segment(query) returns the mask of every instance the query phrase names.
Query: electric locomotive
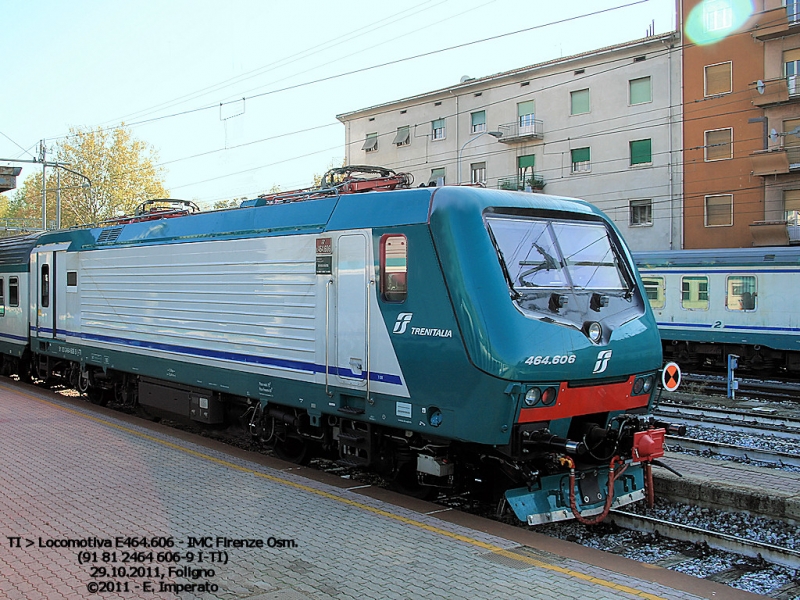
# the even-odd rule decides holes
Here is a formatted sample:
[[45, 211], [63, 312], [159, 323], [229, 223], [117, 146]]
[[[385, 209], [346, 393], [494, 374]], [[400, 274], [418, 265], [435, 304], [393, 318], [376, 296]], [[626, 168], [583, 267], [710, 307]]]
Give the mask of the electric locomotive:
[[611, 507], [646, 497], [651, 462], [663, 454], [664, 428], [648, 415], [662, 354], [658, 333], [630, 253], [610, 221], [589, 203], [558, 197], [466, 187], [411, 188], [406, 177], [385, 169], [369, 179], [343, 168], [338, 184], [326, 175], [323, 189], [259, 197], [230, 210], [194, 213], [178, 201], [143, 209], [138, 215], [92, 227], [50, 232], [0, 244], [0, 280], [4, 309], [0, 319], [4, 372], [65, 381], [101, 404], [111, 395], [154, 416], [179, 416], [210, 427], [238, 421], [283, 457], [301, 463], [312, 449], [334, 453], [341, 463], [375, 468], [411, 493], [478, 486], [530, 524], [576, 517], [586, 522], [601, 520]]

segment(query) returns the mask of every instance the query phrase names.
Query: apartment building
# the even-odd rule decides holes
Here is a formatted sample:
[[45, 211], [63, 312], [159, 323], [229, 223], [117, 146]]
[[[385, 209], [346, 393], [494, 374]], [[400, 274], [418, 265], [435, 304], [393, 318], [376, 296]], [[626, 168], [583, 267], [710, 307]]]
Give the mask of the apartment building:
[[635, 250], [679, 249], [683, 242], [681, 151], [682, 137], [680, 37], [672, 32], [481, 78], [463, 78], [457, 85], [337, 116], [346, 128], [346, 163], [384, 166], [413, 174], [416, 186], [479, 182], [489, 187], [583, 198], [610, 215]]
[[758, 76], [749, 83], [750, 98], [755, 108], [760, 109], [759, 116], [752, 119], [758, 129], [752, 133], [758, 137], [757, 147], [750, 155], [752, 173], [756, 182], [762, 184], [764, 205], [763, 222], [751, 224], [754, 241], [757, 245], [794, 243], [800, 242], [800, 0], [763, 0], [760, 13], [753, 20], [751, 33], [754, 39], [763, 45], [763, 64]]

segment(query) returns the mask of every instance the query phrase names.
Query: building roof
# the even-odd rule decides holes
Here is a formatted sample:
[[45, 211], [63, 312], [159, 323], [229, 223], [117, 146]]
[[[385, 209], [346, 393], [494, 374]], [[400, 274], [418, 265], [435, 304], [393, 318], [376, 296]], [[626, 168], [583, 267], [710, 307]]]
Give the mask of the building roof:
[[479, 78], [472, 78], [455, 85], [392, 101], [357, 110], [339, 114], [335, 117], [342, 122], [350, 120], [359, 115], [390, 106], [417, 101], [417, 100], [442, 94], [448, 94], [453, 91], [482, 85], [493, 81], [527, 74], [553, 65], [564, 64], [585, 58], [659, 42], [676, 40], [678, 36], [677, 30], [668, 33], [651, 36], [635, 40], [551, 60]]

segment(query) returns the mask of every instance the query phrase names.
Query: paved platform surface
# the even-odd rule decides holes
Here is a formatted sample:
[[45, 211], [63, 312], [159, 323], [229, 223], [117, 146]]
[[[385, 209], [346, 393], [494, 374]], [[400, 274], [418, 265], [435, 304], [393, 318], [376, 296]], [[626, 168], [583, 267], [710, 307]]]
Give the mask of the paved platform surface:
[[250, 598], [258, 600], [452, 598], [650, 599], [753, 598], [750, 594], [515, 528], [408, 499], [398, 505], [396, 495], [307, 470], [288, 468], [286, 464], [67, 399], [29, 387], [0, 382], [0, 597], [14, 599], [61, 598]]

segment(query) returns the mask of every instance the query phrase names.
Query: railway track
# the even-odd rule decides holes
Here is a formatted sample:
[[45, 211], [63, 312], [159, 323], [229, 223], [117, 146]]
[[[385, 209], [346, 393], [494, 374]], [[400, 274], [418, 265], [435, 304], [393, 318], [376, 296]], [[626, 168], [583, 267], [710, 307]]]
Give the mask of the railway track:
[[[735, 391], [737, 396], [746, 396], [750, 398], [775, 401], [791, 401], [800, 402], [800, 384], [796, 381], [772, 381], [768, 382], [736, 378], [739, 382], [739, 389]], [[682, 378], [682, 386], [692, 389], [697, 388], [700, 393], [710, 395], [727, 395], [727, 382], [725, 377], [693, 374], [684, 374]]]
[[657, 535], [694, 544], [703, 544], [714, 549], [762, 560], [792, 569], [800, 569], [800, 550], [793, 549], [749, 539], [731, 534], [714, 531], [698, 527], [625, 511], [612, 509], [608, 518], [609, 521], [624, 529]]
[[800, 419], [775, 415], [753, 410], [730, 409], [717, 407], [701, 407], [660, 401], [653, 414], [681, 424], [700, 426], [707, 426], [712, 423], [717, 429], [735, 431], [740, 431], [745, 428], [766, 432], [777, 437], [782, 437], [794, 440], [800, 440]]
[[773, 451], [741, 446], [736, 445], [677, 436], [666, 436], [666, 447], [672, 451], [689, 451], [707, 455], [736, 459], [746, 462], [762, 463], [776, 467], [789, 467], [800, 468], [800, 457], [797, 453]]

